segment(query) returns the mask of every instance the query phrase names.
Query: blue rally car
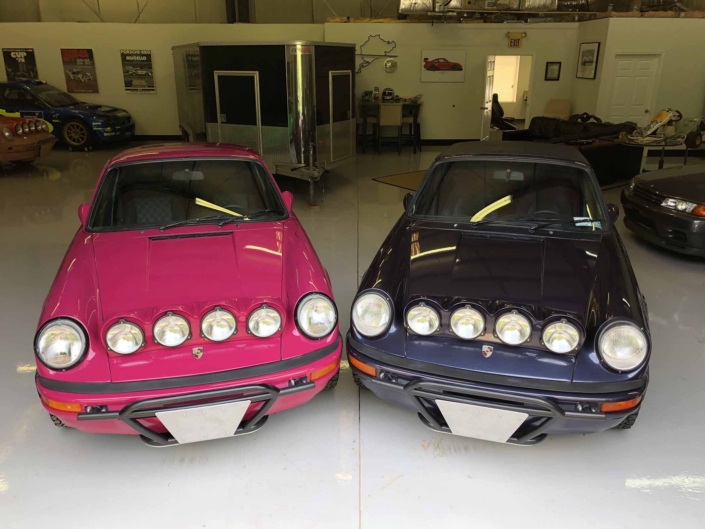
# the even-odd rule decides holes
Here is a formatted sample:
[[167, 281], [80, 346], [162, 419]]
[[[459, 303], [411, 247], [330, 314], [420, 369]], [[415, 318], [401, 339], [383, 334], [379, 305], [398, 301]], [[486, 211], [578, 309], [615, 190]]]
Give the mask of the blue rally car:
[[113, 107], [82, 102], [61, 90], [42, 81], [34, 80], [0, 83], [0, 114], [12, 117], [28, 117], [41, 118], [49, 124], [51, 131], [71, 149], [87, 149], [95, 141], [112, 141], [130, 138], [134, 134], [135, 126], [131, 115], [125, 110]]
[[372, 390], [378, 397], [415, 410], [424, 424], [437, 431], [493, 441], [526, 445], [540, 442], [549, 434], [598, 432], [612, 428], [630, 429], [637, 419], [648, 384], [651, 346], [646, 305], [615, 224], [619, 209], [604, 202], [593, 171], [578, 150], [566, 146], [521, 142], [471, 142], [456, 144], [435, 160], [416, 194], [405, 199], [405, 211], [381, 247], [364, 276], [352, 308], [352, 325], [347, 341], [348, 359], [356, 382]]

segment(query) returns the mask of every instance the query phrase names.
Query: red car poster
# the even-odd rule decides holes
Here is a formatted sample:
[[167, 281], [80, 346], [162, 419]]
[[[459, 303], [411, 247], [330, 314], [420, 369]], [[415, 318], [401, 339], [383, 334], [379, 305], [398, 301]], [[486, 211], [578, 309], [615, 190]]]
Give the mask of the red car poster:
[[99, 93], [96, 72], [92, 49], [61, 49], [62, 60], [67, 89], [67, 93]]
[[421, 59], [421, 82], [464, 82], [465, 78], [465, 50], [449, 49], [428, 49], [422, 50]]

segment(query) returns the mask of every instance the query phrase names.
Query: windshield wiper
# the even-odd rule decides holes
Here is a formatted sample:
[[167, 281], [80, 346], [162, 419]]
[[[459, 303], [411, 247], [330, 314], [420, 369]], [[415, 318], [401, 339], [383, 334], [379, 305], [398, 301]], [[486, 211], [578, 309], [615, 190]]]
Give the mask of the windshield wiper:
[[553, 226], [577, 226], [581, 225], [585, 227], [601, 227], [601, 223], [605, 221], [601, 219], [573, 219], [571, 220], [554, 220], [536, 224], [530, 227], [528, 231], [533, 232], [537, 230]]
[[275, 210], [265, 209], [248, 215], [244, 215], [240, 217], [231, 217], [225, 218], [218, 223], [218, 226], [221, 227], [226, 224], [235, 223], [252, 220], [269, 214], [276, 213], [282, 213], [282, 210]]
[[228, 215], [213, 215], [211, 216], [201, 217], [189, 219], [185, 219], [161, 226], [159, 229], [162, 231], [174, 227], [182, 226], [195, 225], [202, 223], [206, 223], [220, 220], [225, 218], [227, 220], [234, 218]]

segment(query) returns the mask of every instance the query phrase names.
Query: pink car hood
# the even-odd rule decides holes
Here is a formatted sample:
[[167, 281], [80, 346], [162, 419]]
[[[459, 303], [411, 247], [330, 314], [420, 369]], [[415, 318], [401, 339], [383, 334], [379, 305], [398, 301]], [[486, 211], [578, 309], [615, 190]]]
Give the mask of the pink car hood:
[[256, 299], [280, 299], [282, 279], [282, 226], [269, 224], [265, 227], [215, 228], [211, 226], [192, 228], [187, 232], [133, 232], [97, 234], [94, 239], [95, 258], [103, 319], [132, 315], [148, 321], [154, 313], [187, 305], [207, 305], [228, 300], [242, 310], [247, 310]]

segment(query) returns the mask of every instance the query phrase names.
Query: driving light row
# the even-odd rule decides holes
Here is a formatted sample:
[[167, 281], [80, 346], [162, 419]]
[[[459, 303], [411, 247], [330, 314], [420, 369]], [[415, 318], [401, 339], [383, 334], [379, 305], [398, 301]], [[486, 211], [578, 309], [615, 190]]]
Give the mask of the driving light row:
[[15, 130], [16, 135], [20, 135], [27, 134], [31, 132], [49, 132], [49, 127], [46, 121], [40, 120], [31, 120], [16, 124]]
[[[107, 330], [106, 339], [109, 349], [118, 354], [132, 354], [145, 345], [145, 338], [142, 330], [137, 324], [121, 320]], [[161, 345], [168, 347], [176, 347], [182, 344], [191, 337], [191, 330], [188, 321], [182, 316], [169, 312], [155, 322], [153, 332], [154, 340]], [[215, 342], [222, 342], [237, 333], [237, 322], [235, 316], [229, 311], [216, 307], [201, 319], [201, 336]], [[278, 311], [266, 305], [263, 305], [251, 313], [248, 319], [248, 328], [250, 333], [262, 338], [270, 337], [281, 329], [281, 317]]]

